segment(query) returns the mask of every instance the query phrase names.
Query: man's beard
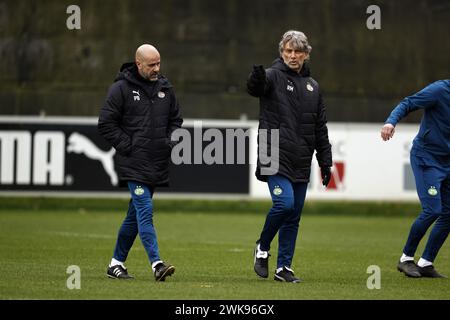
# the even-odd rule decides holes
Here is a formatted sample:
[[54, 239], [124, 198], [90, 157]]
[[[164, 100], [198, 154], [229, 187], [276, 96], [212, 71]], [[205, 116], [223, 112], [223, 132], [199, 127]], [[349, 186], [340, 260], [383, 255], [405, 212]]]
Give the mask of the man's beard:
[[142, 70], [138, 70], [139, 73], [142, 78], [148, 81], [150, 81], [154, 82], [158, 80], [158, 77], [159, 73], [153, 73], [149, 74], [149, 75], [144, 73]]

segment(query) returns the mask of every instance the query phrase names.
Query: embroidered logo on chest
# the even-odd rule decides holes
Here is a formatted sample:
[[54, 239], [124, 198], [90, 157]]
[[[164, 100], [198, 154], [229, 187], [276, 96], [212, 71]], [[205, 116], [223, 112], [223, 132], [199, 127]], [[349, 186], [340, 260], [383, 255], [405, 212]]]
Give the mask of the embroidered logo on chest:
[[132, 92], [134, 96], [133, 95], [134, 101], [140, 101], [140, 95], [139, 91], [137, 91], [133, 90]]
[[289, 80], [288, 81], [287, 88], [286, 86], [287, 91], [293, 92], [294, 91], [294, 87], [293, 83]]

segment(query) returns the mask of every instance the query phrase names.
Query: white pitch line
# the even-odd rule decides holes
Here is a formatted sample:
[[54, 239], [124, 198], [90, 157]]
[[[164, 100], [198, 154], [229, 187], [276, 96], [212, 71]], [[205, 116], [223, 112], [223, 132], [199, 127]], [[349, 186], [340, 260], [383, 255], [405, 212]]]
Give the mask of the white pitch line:
[[67, 237], [80, 237], [87, 238], [106, 239], [113, 239], [114, 237], [112, 236], [100, 234], [85, 234], [70, 232], [52, 232], [52, 234]]

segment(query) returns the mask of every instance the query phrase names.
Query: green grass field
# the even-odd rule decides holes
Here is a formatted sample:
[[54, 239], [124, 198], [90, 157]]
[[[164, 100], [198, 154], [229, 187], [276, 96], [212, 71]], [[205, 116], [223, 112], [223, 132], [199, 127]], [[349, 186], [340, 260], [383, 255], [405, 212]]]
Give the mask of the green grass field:
[[[131, 281], [110, 280], [104, 275], [113, 250], [117, 231], [125, 213], [126, 201], [112, 203], [106, 208], [92, 206], [88, 208], [40, 206], [27, 210], [25, 206], [38, 201], [24, 200], [15, 203], [0, 198], [0, 264], [3, 268], [0, 283], [0, 299], [194, 299], [440, 299], [450, 299], [450, 279], [410, 279], [396, 271], [396, 264], [414, 215], [359, 214], [320, 214], [311, 209], [315, 206], [306, 207], [302, 218], [293, 268], [304, 281], [299, 284], [278, 283], [272, 279], [258, 279], [253, 270], [253, 246], [263, 224], [265, 212], [254, 213], [268, 206], [265, 202], [254, 210], [245, 207], [240, 211], [195, 212], [193, 208], [183, 211], [183, 207], [167, 211], [159, 211], [156, 203], [155, 221], [162, 258], [176, 266], [175, 274], [162, 283], [155, 283], [144, 251], [138, 237], [125, 265], [136, 278]], [[66, 270], [69, 265], [78, 265], [81, 270], [81, 290], [69, 290], [66, 286], [67, 275]], [[450, 246], [447, 240], [436, 262], [436, 269], [450, 276]], [[381, 289], [368, 290], [366, 284], [370, 264], [381, 267]], [[275, 269], [276, 247], [274, 242], [271, 252], [270, 270]], [[52, 205], [63, 204], [62, 200], [56, 200]], [[420, 243], [419, 253], [423, 251], [424, 243]]]

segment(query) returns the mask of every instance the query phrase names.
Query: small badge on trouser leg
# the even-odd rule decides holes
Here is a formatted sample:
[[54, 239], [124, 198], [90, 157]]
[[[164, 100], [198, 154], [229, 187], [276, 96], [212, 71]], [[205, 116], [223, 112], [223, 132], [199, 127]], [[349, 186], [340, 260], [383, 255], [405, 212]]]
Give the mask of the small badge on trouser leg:
[[277, 196], [281, 195], [283, 191], [279, 186], [275, 186], [275, 188], [273, 190], [273, 194]]
[[138, 196], [139, 196], [143, 195], [145, 191], [144, 190], [141, 186], [137, 186], [134, 191], [134, 193]]
[[431, 196], [435, 196], [439, 193], [438, 192], [435, 186], [430, 186], [430, 188], [428, 190], [428, 194]]

